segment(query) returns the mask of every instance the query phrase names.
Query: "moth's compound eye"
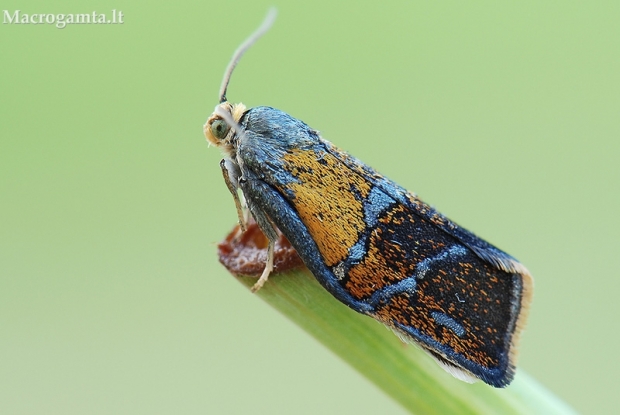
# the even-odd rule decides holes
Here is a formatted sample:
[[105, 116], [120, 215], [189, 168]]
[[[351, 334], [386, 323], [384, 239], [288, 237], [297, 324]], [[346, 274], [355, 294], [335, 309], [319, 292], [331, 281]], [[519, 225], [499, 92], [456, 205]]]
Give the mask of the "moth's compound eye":
[[228, 125], [225, 121], [221, 119], [216, 119], [211, 125], [211, 130], [214, 136], [218, 139], [224, 139], [228, 133], [230, 129]]

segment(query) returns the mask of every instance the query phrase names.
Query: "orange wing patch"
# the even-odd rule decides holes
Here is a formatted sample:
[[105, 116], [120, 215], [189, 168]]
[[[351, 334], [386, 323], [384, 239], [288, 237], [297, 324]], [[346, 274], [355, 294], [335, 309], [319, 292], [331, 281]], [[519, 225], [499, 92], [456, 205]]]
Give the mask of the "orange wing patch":
[[[314, 151], [296, 149], [284, 156], [285, 167], [300, 183], [291, 182], [281, 185], [278, 190], [283, 191], [286, 187], [296, 195], [291, 202], [314, 240], [327, 266], [333, 266], [346, 259], [350, 248], [358, 241], [360, 233], [365, 229], [363, 204], [361, 199], [367, 196], [371, 187], [362, 177], [354, 173], [331, 154], [325, 152], [320, 159]], [[362, 197], [356, 198], [356, 194]]]

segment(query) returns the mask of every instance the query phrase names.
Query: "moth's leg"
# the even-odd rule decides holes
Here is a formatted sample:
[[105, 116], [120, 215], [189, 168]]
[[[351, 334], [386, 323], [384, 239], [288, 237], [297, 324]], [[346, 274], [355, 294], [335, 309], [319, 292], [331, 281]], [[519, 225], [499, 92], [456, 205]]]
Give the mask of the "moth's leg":
[[247, 228], [247, 220], [238, 193], [238, 177], [240, 173], [237, 167], [225, 159], [221, 159], [220, 165], [225, 182], [229, 190], [233, 197], [237, 211], [239, 224], [242, 232], [245, 232]]
[[278, 235], [275, 227], [267, 215], [262, 210], [258, 209], [251, 205], [250, 204], [250, 209], [253, 216], [257, 223], [257, 224], [268, 240], [268, 248], [266, 265], [259, 279], [251, 289], [252, 292], [256, 292], [264, 285], [273, 269], [274, 261], [274, 251], [275, 243], [278, 237]]
[[269, 240], [268, 249], [268, 257], [266, 263], [265, 268], [258, 281], [251, 287], [251, 292], [257, 292], [267, 281], [270, 274], [273, 270], [274, 256], [274, 241]]

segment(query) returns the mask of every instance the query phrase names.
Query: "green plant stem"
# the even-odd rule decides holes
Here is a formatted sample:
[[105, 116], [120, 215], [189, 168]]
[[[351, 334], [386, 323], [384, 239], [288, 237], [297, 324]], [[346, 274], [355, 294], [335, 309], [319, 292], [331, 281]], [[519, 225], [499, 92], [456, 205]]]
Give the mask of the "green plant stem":
[[[438, 366], [428, 355], [416, 347], [403, 344], [391, 331], [372, 319], [357, 313], [340, 303], [321, 287], [308, 270], [302, 269], [277, 275], [271, 275], [266, 285], [256, 294], [290, 319], [343, 359], [413, 414], [528, 414], [576, 414], [573, 410], [521, 370], [517, 371], [516, 378], [510, 386], [504, 389], [496, 389], [481, 382], [471, 385], [455, 379]], [[242, 284], [249, 288], [256, 282], [256, 278], [246, 277], [236, 277]]]

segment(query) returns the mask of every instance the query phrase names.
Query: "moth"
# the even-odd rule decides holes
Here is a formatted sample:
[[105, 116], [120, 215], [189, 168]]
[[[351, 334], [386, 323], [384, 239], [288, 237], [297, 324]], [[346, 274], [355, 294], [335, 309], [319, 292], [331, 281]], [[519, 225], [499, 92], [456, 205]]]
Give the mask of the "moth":
[[252, 290], [256, 291], [264, 285], [273, 267], [273, 253], [278, 229], [285, 235], [319, 283], [338, 300], [357, 312], [370, 316], [389, 327], [403, 339], [416, 344], [426, 351], [446, 370], [459, 379], [470, 382], [479, 379], [495, 387], [505, 387], [514, 377], [518, 341], [526, 319], [531, 298], [533, 281], [527, 269], [514, 258], [453, 222], [411, 193], [362, 162], [331, 144], [305, 123], [278, 109], [262, 106], [248, 109], [242, 103], [234, 104], [227, 101], [226, 92], [232, 72], [244, 52], [269, 29], [276, 15], [271, 11], [261, 26], [238, 48], [226, 70], [219, 94], [219, 103], [203, 127], [207, 141], [222, 150], [224, 157], [220, 164], [225, 183], [233, 196], [242, 230], [247, 222], [245, 212], [249, 212], [269, 241], [265, 269]]

